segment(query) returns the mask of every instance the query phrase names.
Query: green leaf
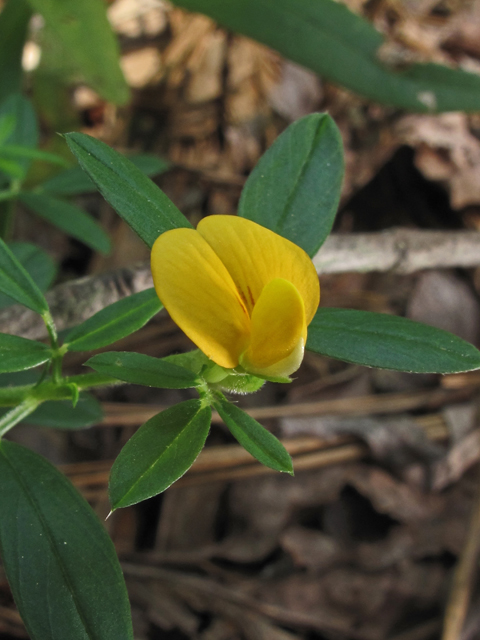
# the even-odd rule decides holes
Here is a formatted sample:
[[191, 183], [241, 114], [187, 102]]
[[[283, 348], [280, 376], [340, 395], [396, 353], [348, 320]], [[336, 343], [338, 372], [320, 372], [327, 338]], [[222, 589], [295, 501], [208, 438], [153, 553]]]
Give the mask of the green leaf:
[[163, 360], [187, 369], [198, 375], [208, 366], [212, 365], [212, 361], [204, 353], [198, 349], [197, 349], [184, 353], [174, 354], [163, 358]]
[[191, 227], [190, 223], [161, 190], [127, 159], [100, 141], [81, 133], [70, 133], [65, 135], [68, 145], [80, 164], [97, 186], [104, 197], [147, 245], [151, 247], [159, 235], [166, 231], [174, 228]]
[[107, 18], [105, 4], [100, 0], [51, 0], [29, 0], [31, 7], [43, 16], [47, 25], [63, 46], [72, 64], [79, 69], [88, 84], [107, 100], [117, 104], [125, 104], [129, 97], [129, 91], [119, 64], [119, 47]]
[[98, 424], [102, 421], [103, 415], [101, 404], [95, 397], [83, 391], [79, 396], [76, 406], [72, 407], [72, 401], [68, 400], [60, 401], [47, 401], [40, 405], [24, 422], [34, 425], [57, 429], [70, 429], [72, 430], [85, 428]]
[[70, 351], [87, 351], [97, 349], [113, 343], [129, 335], [144, 326], [162, 307], [154, 288], [147, 290], [134, 294], [115, 303], [103, 309], [75, 328], [67, 336], [65, 341]]
[[202, 407], [200, 400], [189, 400], [172, 407], [156, 415], [143, 425], [126, 444], [117, 458], [112, 468], [109, 486], [110, 501], [113, 509], [129, 506], [162, 492], [185, 473], [195, 460], [203, 447], [210, 427], [211, 411], [209, 407]]
[[141, 172], [148, 176], [156, 176], [169, 170], [171, 166], [169, 162], [158, 156], [151, 154], [139, 154], [137, 155], [129, 155], [128, 158]]
[[22, 192], [19, 197], [20, 201], [35, 212], [35, 213], [63, 231], [68, 235], [73, 237], [95, 250], [105, 254], [109, 253], [111, 246], [110, 239], [106, 233], [102, 228], [91, 216], [81, 209], [69, 203], [50, 196], [31, 192]]
[[11, 114], [3, 115], [0, 119], [0, 145], [2, 145], [9, 136], [13, 133], [15, 126], [15, 117]]
[[51, 351], [45, 344], [10, 334], [0, 333], [0, 373], [14, 372], [32, 368], [48, 361], [51, 357]]
[[42, 293], [31, 277], [2, 239], [0, 237], [0, 291], [27, 307], [40, 314], [44, 314], [48, 309], [47, 303]]
[[199, 380], [196, 374], [164, 359], [160, 359], [142, 354], [131, 352], [117, 352], [113, 351], [96, 355], [88, 360], [85, 364], [100, 373], [108, 375], [129, 383], [161, 388], [182, 389], [198, 386]]
[[375, 101], [418, 112], [463, 110], [474, 111], [480, 109], [480, 79], [478, 75], [433, 64], [415, 64], [404, 70], [391, 69], [381, 62], [378, 56], [378, 49], [383, 42], [383, 36], [367, 21], [350, 11], [345, 5], [332, 0], [214, 0], [172, 0], [175, 4], [191, 11], [204, 13], [228, 28], [259, 41], [275, 49], [288, 58], [315, 71], [327, 79]]
[[[5, 116], [14, 118], [15, 125], [10, 134], [4, 142], [8, 144], [16, 145], [28, 148], [35, 148], [38, 143], [38, 126], [34, 109], [30, 101], [19, 94], [12, 94], [0, 104], [0, 118]], [[28, 157], [18, 162], [23, 167], [23, 174], [25, 176], [32, 161]]]
[[263, 156], [247, 180], [239, 205], [239, 215], [270, 229], [300, 246], [312, 257], [330, 233], [339, 202], [344, 170], [342, 138], [332, 118], [325, 114], [312, 114], [298, 120], [286, 129]]
[[10, 133], [4, 140], [5, 143], [30, 148], [35, 148], [38, 143], [39, 134], [37, 121], [34, 109], [30, 101], [20, 94], [12, 94], [0, 104], [0, 117], [13, 117], [15, 124]]
[[[15, 179], [23, 179], [25, 175], [24, 167], [16, 161], [10, 160], [0, 157], [0, 171], [10, 178]], [[12, 193], [12, 197], [14, 197]]]
[[[42, 191], [62, 196], [70, 196], [98, 190], [95, 184], [81, 167], [78, 165], [65, 170], [43, 183], [40, 187]], [[169, 163], [162, 159], [156, 156], [147, 154], [132, 156], [127, 157], [141, 172], [148, 176], [153, 176], [162, 173], [170, 168]]]
[[30, 148], [19, 145], [9, 144], [4, 145], [0, 146], [0, 155], [9, 158], [9, 157], [18, 158], [27, 158], [33, 160], [38, 160], [60, 165], [65, 167], [67, 164], [66, 160], [59, 155], [44, 151]]
[[344, 309], [325, 308], [319, 309], [308, 329], [307, 350], [345, 361], [372, 367], [419, 373], [452, 373], [472, 370], [480, 368], [480, 352], [469, 343], [448, 332], [400, 317], [369, 312]]
[[281, 442], [254, 419], [224, 397], [220, 397], [214, 403], [214, 407], [234, 437], [253, 457], [266, 466], [275, 470], [293, 475], [293, 467], [291, 458]]
[[11, 373], [0, 374], [0, 387], [7, 387], [29, 385], [37, 383], [42, 373], [42, 368], [38, 368], [36, 369], [32, 369]]
[[0, 102], [11, 94], [20, 92], [21, 88], [23, 71], [22, 68], [22, 60], [23, 48], [26, 40], [27, 30], [31, 14], [30, 8], [28, 4], [25, 0], [9, 0], [4, 7], [0, 14]]
[[[54, 262], [46, 252], [35, 245], [21, 242], [16, 242], [7, 244], [14, 255], [30, 275], [35, 283], [42, 292], [45, 292], [51, 285], [56, 275], [56, 267]], [[16, 303], [14, 299], [0, 292], [0, 310]]]
[[133, 640], [127, 593], [119, 563], [111, 540], [95, 514], [62, 473], [40, 456], [12, 442], [3, 440], [0, 444], [0, 513], [0, 545], [3, 564], [16, 603], [30, 637], [36, 640]]
[[61, 172], [44, 182], [41, 186], [37, 188], [40, 192], [44, 192], [59, 196], [71, 196], [78, 195], [89, 192], [93, 192], [97, 189], [94, 183], [80, 166], [74, 166]]

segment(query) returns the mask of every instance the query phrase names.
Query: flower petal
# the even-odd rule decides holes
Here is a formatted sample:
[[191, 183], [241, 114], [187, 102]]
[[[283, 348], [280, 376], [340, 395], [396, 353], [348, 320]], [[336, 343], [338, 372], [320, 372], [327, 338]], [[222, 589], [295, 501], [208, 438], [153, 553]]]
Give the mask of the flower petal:
[[197, 230], [213, 249], [227, 269], [234, 281], [250, 314], [265, 285], [275, 278], [282, 278], [294, 284], [304, 301], [307, 326], [313, 318], [318, 307], [320, 295], [320, 289], [316, 270], [308, 255], [298, 246], [275, 233], [249, 220], [236, 216], [214, 215], [203, 219], [198, 225]]
[[[295, 286], [290, 282], [284, 279], [276, 278], [265, 286], [253, 310], [251, 321], [251, 334], [250, 343], [247, 349], [240, 359], [242, 365], [249, 373], [269, 375], [266, 370], [274, 365], [287, 359], [295, 351], [299, 351], [294, 362], [287, 365], [296, 367], [288, 372], [277, 373], [276, 375], [288, 375], [299, 367], [303, 356], [303, 346], [306, 341], [306, 331], [305, 312], [303, 300]], [[299, 343], [301, 348], [298, 350]]]
[[152, 248], [151, 265], [154, 283], [157, 294], [172, 318], [193, 342], [210, 358], [219, 365], [226, 368], [232, 368], [238, 365], [239, 357], [248, 343], [250, 331], [250, 319], [233, 280], [216, 254], [198, 232], [192, 229], [179, 228], [168, 231], [159, 236]]

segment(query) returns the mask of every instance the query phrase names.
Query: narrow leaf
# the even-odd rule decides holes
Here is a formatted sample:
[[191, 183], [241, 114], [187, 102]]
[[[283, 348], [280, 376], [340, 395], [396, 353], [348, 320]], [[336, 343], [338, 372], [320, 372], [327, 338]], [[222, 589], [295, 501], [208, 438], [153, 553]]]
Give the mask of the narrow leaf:
[[[10, 178], [15, 179], [23, 179], [25, 175], [25, 171], [23, 166], [16, 161], [7, 159], [0, 157], [0, 171]], [[14, 197], [13, 193], [10, 197]]]
[[60, 0], [29, 0], [31, 7], [43, 16], [47, 25], [63, 46], [69, 59], [80, 71], [88, 84], [107, 100], [119, 104], [125, 104], [129, 97], [129, 91], [119, 65], [119, 47], [107, 18], [105, 4], [99, 0]]
[[28, 3], [24, 0], [8, 0], [0, 14], [0, 102], [5, 99], [8, 95], [20, 92], [21, 88], [23, 71], [22, 68], [22, 55], [27, 33], [28, 24], [31, 16], [31, 11]]
[[22, 158], [27, 158], [33, 160], [38, 160], [60, 165], [64, 166], [67, 164], [65, 159], [60, 156], [59, 155], [44, 151], [13, 144], [7, 144], [0, 146], [0, 154], [5, 157]]
[[25, 192], [20, 194], [20, 200], [37, 214], [69, 235], [75, 238], [95, 250], [105, 254], [110, 252], [111, 247], [110, 239], [102, 228], [91, 216], [81, 209], [69, 203], [50, 196], [29, 192]]
[[134, 294], [115, 303], [103, 309], [81, 324], [76, 327], [67, 335], [65, 341], [70, 351], [85, 351], [97, 349], [113, 343], [129, 335], [144, 326], [162, 307], [154, 288]]
[[[41, 186], [41, 190], [55, 195], [66, 196], [78, 195], [87, 192], [97, 191], [97, 187], [81, 167], [77, 165], [63, 171], [45, 182]], [[132, 156], [127, 157], [141, 172], [148, 176], [155, 176], [169, 169], [169, 163], [157, 156], [146, 154]]]
[[139, 154], [137, 155], [129, 155], [128, 158], [143, 174], [152, 177], [163, 173], [170, 169], [171, 165], [169, 162], [158, 156], [153, 154]]
[[175, 4], [191, 11], [204, 13], [228, 28], [259, 41], [277, 50], [284, 56], [318, 73], [327, 79], [375, 101], [405, 109], [419, 112], [464, 110], [477, 111], [480, 107], [480, 77], [475, 74], [434, 64], [415, 64], [399, 71], [388, 67], [379, 60], [378, 51], [383, 42], [383, 36], [368, 22], [335, 0], [209, 0], [173, 0]]
[[[23, 147], [34, 148], [37, 146], [39, 137], [38, 128], [35, 112], [31, 103], [26, 98], [19, 94], [13, 94], [0, 104], [0, 117], [5, 116], [10, 116], [14, 118], [15, 125], [11, 132], [4, 142], [8, 144], [18, 145]], [[25, 176], [32, 161], [28, 158], [17, 161], [23, 169], [23, 174]]]
[[126, 382], [147, 386], [174, 389], [181, 389], [195, 387], [200, 383], [197, 376], [189, 370], [163, 359], [156, 358], [142, 354], [131, 352], [116, 352], [112, 351], [96, 355], [88, 360], [85, 364], [100, 373], [105, 374]]
[[[7, 387], [29, 385], [37, 383], [42, 373], [42, 368], [35, 369], [30, 369], [17, 372], [0, 374], [0, 387]], [[9, 404], [4, 406], [10, 406]]]
[[469, 343], [448, 332], [400, 317], [369, 312], [344, 309], [325, 308], [319, 309], [308, 330], [307, 349], [314, 352], [341, 360], [372, 367], [419, 373], [452, 373], [472, 370], [480, 368], [480, 352]]
[[344, 170], [342, 138], [332, 118], [325, 114], [312, 114], [297, 121], [286, 129], [262, 157], [247, 181], [240, 200], [239, 215], [254, 221], [299, 245], [312, 257], [330, 233], [338, 206]]
[[112, 468], [109, 486], [110, 501], [113, 509], [129, 506], [153, 496], [163, 491], [184, 474], [193, 463], [203, 447], [210, 427], [211, 411], [209, 407], [202, 408], [200, 400], [190, 400], [174, 406], [155, 416], [142, 426], [127, 443], [118, 456]]
[[45, 313], [48, 309], [47, 303], [42, 293], [31, 277], [2, 239], [0, 239], [0, 291], [27, 307], [40, 314]]
[[81, 429], [98, 424], [102, 421], [103, 415], [101, 404], [95, 397], [83, 391], [79, 396], [77, 403], [74, 408], [71, 400], [57, 401], [47, 401], [40, 405], [25, 421], [26, 422], [33, 425], [56, 429]]
[[0, 333], [0, 373], [14, 372], [32, 368], [48, 361], [51, 357], [51, 350], [45, 345], [39, 342], [8, 334]]
[[122, 574], [113, 544], [92, 510], [61, 472], [40, 456], [12, 442], [3, 440], [0, 444], [0, 513], [0, 545], [3, 564], [17, 605], [31, 640], [133, 640], [127, 593]]
[[226, 425], [236, 439], [253, 457], [266, 466], [278, 471], [293, 474], [293, 467], [291, 457], [279, 440], [268, 431], [258, 422], [235, 405], [231, 403], [222, 396], [213, 405]]
[[159, 235], [168, 230], [181, 227], [191, 227], [190, 223], [161, 190], [127, 159], [103, 143], [82, 133], [70, 133], [65, 136], [70, 148], [82, 167], [94, 182], [104, 197], [148, 246], [152, 246]]
[[[56, 268], [55, 264], [48, 254], [40, 248], [32, 244], [20, 242], [8, 243], [8, 245], [13, 254], [30, 275], [40, 291], [44, 292], [51, 286], [56, 274]], [[0, 292], [0, 309], [7, 307], [15, 303], [14, 299]]]
[[0, 145], [2, 145], [5, 141], [12, 133], [15, 127], [15, 117], [11, 114], [7, 115], [3, 115], [0, 119]]

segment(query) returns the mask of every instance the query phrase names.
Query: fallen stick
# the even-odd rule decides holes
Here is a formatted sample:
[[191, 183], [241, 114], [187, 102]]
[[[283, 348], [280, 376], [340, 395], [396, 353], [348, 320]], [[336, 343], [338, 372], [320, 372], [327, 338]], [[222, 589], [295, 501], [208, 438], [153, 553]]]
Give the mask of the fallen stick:
[[[480, 265], [480, 233], [468, 231], [434, 231], [412, 230], [398, 228], [377, 233], [353, 234], [334, 234], [329, 237], [313, 260], [319, 274], [351, 272], [389, 271], [393, 273], [405, 274], [428, 268], [469, 267]], [[127, 296], [153, 286], [149, 265], [136, 266], [72, 281], [56, 287], [46, 296], [59, 330], [75, 326], [103, 308]], [[0, 332], [11, 333], [32, 339], [42, 339], [47, 336], [45, 327], [40, 317], [29, 309], [16, 305], [0, 312]]]
[[473, 507], [470, 521], [467, 532], [465, 544], [455, 569], [451, 590], [446, 608], [442, 640], [460, 640], [471, 597], [475, 577], [477, 573], [477, 564], [480, 551], [480, 490], [477, 490], [477, 497]]

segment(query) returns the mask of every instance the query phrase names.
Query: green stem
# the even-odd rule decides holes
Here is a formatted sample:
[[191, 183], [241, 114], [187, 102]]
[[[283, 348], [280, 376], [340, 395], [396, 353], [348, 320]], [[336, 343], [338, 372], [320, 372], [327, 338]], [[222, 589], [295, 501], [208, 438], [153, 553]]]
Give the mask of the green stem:
[[12, 200], [13, 199], [18, 195], [20, 190], [18, 187], [12, 186], [12, 187], [6, 190], [2, 191], [0, 191], [0, 201]]
[[72, 398], [72, 389], [70, 385], [74, 384], [78, 387], [79, 391], [87, 390], [93, 387], [116, 385], [125, 383], [117, 379], [103, 374], [95, 373], [89, 373], [64, 378], [61, 382], [57, 384], [50, 380], [39, 385], [30, 385], [14, 387], [8, 387], [0, 388], [0, 407], [14, 406], [30, 398], [39, 403], [49, 400], [63, 400]]
[[59, 347], [57, 330], [52, 316], [51, 315], [50, 311], [46, 311], [42, 316], [48, 332], [53, 352], [52, 363], [52, 379], [55, 384], [59, 384], [62, 378], [62, 363], [64, 352]]
[[27, 397], [26, 399], [6, 414], [0, 419], [0, 438], [2, 437], [12, 428], [35, 410], [40, 403], [32, 397]]

